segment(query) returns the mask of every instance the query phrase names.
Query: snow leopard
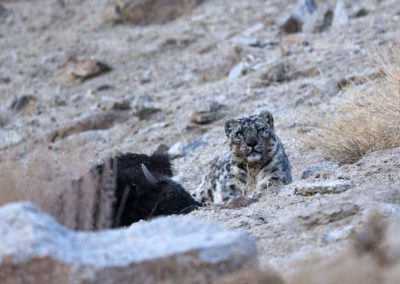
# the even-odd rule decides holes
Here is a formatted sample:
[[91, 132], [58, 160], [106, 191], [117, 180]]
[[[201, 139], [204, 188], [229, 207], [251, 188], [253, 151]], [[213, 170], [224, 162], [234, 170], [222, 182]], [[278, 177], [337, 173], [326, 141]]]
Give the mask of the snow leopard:
[[208, 204], [212, 203], [217, 204], [227, 202], [238, 196], [266, 190], [269, 186], [276, 185], [283, 185], [292, 183], [291, 170], [288, 158], [281, 142], [274, 130], [274, 120], [272, 114], [268, 111], [263, 111], [258, 115], [253, 115], [236, 119], [230, 119], [225, 122], [225, 132], [228, 139], [229, 147], [229, 151], [226, 155], [220, 156], [212, 162], [209, 172], [205, 177], [202, 183], [192, 195], [203, 204]]

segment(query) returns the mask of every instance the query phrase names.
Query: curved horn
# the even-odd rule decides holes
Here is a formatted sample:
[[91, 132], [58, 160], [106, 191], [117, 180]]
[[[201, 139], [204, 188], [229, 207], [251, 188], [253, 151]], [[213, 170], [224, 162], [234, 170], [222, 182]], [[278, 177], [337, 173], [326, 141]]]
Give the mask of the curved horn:
[[157, 183], [157, 180], [151, 173], [143, 163], [142, 162], [141, 166], [143, 173], [149, 183], [153, 185]]

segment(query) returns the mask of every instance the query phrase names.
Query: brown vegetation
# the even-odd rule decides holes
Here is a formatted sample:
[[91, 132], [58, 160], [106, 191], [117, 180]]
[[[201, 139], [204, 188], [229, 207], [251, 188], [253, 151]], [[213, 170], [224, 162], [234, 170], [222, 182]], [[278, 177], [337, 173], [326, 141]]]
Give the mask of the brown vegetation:
[[321, 148], [338, 161], [342, 163], [351, 163], [355, 162], [361, 158], [367, 153], [372, 151], [392, 148], [400, 145], [400, 55], [393, 46], [389, 50], [389, 52], [383, 53], [379, 60], [380, 65], [382, 65], [382, 73], [381, 80], [374, 81], [366, 78], [364, 88], [357, 86], [350, 86], [348, 90], [343, 94], [347, 95], [334, 103], [335, 113], [330, 113], [321, 118], [323, 122], [319, 125], [314, 127], [311, 136], [310, 145], [316, 147]]

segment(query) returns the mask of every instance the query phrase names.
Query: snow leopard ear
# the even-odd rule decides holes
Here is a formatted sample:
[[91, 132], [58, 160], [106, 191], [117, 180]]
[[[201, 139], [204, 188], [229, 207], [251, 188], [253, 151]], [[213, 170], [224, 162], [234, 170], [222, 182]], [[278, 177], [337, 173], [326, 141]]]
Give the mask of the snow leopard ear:
[[267, 120], [268, 124], [272, 127], [270, 128], [274, 128], [274, 120], [272, 114], [268, 111], [262, 111], [259, 116]]
[[234, 128], [234, 127], [237, 123], [237, 121], [233, 119], [230, 119], [225, 121], [225, 132], [227, 137], [229, 137], [230, 134]]

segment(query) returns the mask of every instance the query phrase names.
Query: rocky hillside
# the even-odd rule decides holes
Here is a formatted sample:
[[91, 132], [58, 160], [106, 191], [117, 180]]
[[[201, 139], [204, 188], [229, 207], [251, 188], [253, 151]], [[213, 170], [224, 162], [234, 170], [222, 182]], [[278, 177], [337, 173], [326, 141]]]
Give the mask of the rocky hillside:
[[[162, 8], [154, 1], [138, 1], [142, 6], [121, 0], [62, 0], [12, 1], [2, 0], [0, 6], [0, 187], [5, 190], [0, 193], [0, 204], [23, 199], [30, 199], [52, 214], [63, 224], [75, 228], [76, 218], [69, 213], [85, 206], [81, 198], [68, 188], [70, 181], [107, 156], [119, 152], [135, 152], [148, 154], [157, 149], [167, 151], [171, 154], [177, 175], [189, 192], [199, 185], [212, 159], [226, 150], [223, 121], [228, 118], [245, 116], [267, 109], [273, 113], [277, 133], [284, 145], [292, 166], [293, 184], [274, 188], [255, 199], [227, 205], [206, 207], [190, 214], [198, 218], [216, 221], [230, 228], [247, 231], [256, 242], [260, 267], [265, 271], [273, 269], [289, 281], [298, 273], [346, 250], [373, 212], [378, 212], [384, 219], [400, 215], [400, 149], [395, 142], [392, 149], [372, 151], [355, 163], [349, 164], [336, 160], [322, 146], [308, 143], [314, 128], [324, 123], [323, 115], [340, 116], [337, 102], [348, 97], [352, 88], [370, 91], [371, 82], [385, 82], [381, 74], [385, 66], [374, 60], [399, 37], [400, 7], [397, 0], [364, 0], [350, 1], [328, 0], [281, 1], [241, 0], [170, 1]], [[398, 267], [399, 254], [391, 264]]]

